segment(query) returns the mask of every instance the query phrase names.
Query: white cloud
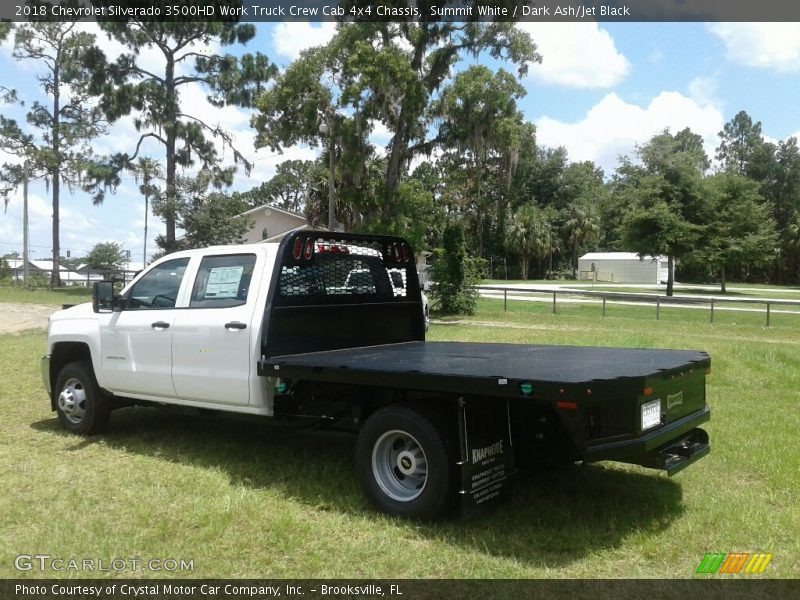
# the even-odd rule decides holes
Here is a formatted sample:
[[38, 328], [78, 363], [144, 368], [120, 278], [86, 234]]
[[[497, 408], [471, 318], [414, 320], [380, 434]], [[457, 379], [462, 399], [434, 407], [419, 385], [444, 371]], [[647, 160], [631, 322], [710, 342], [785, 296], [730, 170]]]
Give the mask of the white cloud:
[[528, 22], [517, 25], [521, 29], [529, 33], [536, 44], [542, 57], [542, 64], [530, 64], [529, 77], [542, 83], [575, 88], [609, 88], [621, 82], [629, 73], [631, 66], [628, 60], [616, 47], [613, 39], [607, 31], [599, 27], [597, 23], [553, 23]]
[[549, 147], [566, 146], [571, 161], [592, 160], [609, 173], [617, 167], [619, 155], [631, 155], [636, 145], [646, 143], [650, 138], [666, 128], [676, 132], [687, 127], [703, 137], [706, 151], [711, 158], [718, 143], [717, 135], [724, 125], [724, 118], [720, 110], [711, 104], [703, 105], [675, 91], [665, 91], [653, 98], [645, 108], [624, 101], [614, 93], [607, 94], [601, 101], [590, 109], [582, 120], [574, 123], [568, 123], [545, 116], [537, 120], [537, 143]]
[[800, 23], [717, 23], [709, 25], [709, 30], [725, 44], [728, 59], [737, 64], [746, 66], [773, 70], [782, 73], [791, 73], [800, 72]]
[[272, 44], [277, 55], [292, 60], [297, 59], [302, 51], [308, 48], [325, 45], [332, 39], [336, 32], [336, 22], [326, 22], [317, 24], [308, 22], [281, 22], [276, 25], [272, 33]]
[[716, 75], [709, 77], [697, 77], [690, 81], [688, 88], [690, 98], [702, 106], [710, 105], [721, 106], [722, 102], [717, 95], [718, 89], [718, 80]]

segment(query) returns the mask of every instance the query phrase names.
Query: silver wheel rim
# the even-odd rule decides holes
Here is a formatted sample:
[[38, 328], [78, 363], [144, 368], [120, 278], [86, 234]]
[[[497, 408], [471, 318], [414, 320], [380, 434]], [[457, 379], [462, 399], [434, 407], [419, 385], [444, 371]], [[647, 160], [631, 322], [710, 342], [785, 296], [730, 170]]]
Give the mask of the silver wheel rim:
[[84, 386], [80, 380], [71, 377], [65, 384], [58, 397], [58, 406], [60, 411], [68, 421], [74, 424], [80, 423], [86, 411], [86, 395]]
[[426, 456], [419, 442], [409, 433], [399, 430], [393, 430], [383, 433], [373, 446], [372, 459], [372, 469], [374, 478], [383, 493], [395, 501], [406, 502], [413, 500], [421, 494], [426, 485], [428, 468]]

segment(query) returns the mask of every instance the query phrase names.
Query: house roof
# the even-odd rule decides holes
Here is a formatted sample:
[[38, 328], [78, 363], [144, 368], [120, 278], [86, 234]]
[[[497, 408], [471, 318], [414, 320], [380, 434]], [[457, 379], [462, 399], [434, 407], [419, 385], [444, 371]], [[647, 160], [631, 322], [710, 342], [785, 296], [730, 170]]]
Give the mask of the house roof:
[[271, 211], [278, 212], [305, 222], [306, 220], [305, 216], [271, 205], [259, 205], [241, 214], [240, 216], [253, 215], [260, 211], [270, 210]]
[[581, 260], [614, 260], [618, 261], [645, 260], [655, 261], [664, 259], [666, 257], [659, 256], [655, 257], [649, 256], [642, 258], [636, 253], [632, 252], [590, 252], [580, 257]]
[[300, 226], [280, 233], [262, 240], [257, 243], [274, 243], [279, 242], [286, 236], [294, 232], [299, 231], [310, 229], [310, 224], [306, 223]]

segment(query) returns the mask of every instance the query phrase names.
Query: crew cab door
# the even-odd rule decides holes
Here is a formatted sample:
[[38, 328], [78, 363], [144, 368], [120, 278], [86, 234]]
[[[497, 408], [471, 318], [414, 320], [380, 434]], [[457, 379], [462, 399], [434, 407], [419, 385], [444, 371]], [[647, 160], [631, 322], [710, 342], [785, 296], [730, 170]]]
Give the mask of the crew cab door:
[[132, 395], [171, 397], [175, 394], [172, 379], [172, 328], [177, 311], [175, 307], [183, 284], [189, 258], [179, 258], [155, 265], [136, 282], [131, 290], [124, 297], [121, 311], [113, 313], [108, 325], [101, 327], [101, 349], [105, 386], [113, 392]]
[[254, 270], [262, 271], [264, 258], [251, 254], [208, 255], [202, 258], [193, 283], [188, 306], [177, 313], [172, 330], [172, 378], [178, 399], [232, 405], [247, 405], [250, 401], [251, 362], [255, 349], [251, 347], [255, 326], [253, 322], [257, 292], [250, 289], [251, 280], [255, 284], [260, 278], [253, 278]]

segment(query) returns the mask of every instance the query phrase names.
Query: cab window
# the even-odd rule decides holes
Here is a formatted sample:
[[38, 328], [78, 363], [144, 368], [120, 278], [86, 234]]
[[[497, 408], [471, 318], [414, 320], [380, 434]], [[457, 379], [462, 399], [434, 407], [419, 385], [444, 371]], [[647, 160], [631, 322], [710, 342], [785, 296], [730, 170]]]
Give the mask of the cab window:
[[164, 262], [153, 268], [134, 285], [128, 298], [126, 309], [131, 310], [140, 310], [174, 308], [182, 280], [189, 262], [189, 258], [181, 258]]
[[207, 256], [202, 259], [194, 284], [190, 301], [190, 308], [221, 308], [244, 305], [247, 300], [256, 259], [255, 255], [251, 254], [241, 255]]

